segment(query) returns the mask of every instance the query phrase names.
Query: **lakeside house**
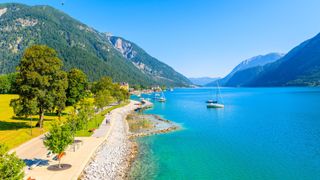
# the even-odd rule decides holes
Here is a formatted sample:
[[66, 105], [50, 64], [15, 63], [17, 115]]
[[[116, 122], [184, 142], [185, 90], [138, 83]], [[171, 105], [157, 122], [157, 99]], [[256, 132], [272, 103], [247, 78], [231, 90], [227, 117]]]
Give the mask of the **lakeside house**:
[[125, 82], [120, 82], [120, 84], [119, 82], [120, 88], [124, 89], [128, 91], [129, 91], [129, 83]]

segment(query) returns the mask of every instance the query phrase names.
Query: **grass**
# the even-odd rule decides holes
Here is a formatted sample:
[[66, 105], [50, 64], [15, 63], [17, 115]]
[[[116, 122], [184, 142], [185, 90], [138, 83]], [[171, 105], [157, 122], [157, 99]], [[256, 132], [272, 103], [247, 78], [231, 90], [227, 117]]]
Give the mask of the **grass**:
[[113, 106], [95, 115], [92, 120], [91, 119], [85, 129], [77, 131], [75, 135], [77, 137], [88, 137], [92, 135], [93, 133], [94, 132], [90, 130], [96, 129], [98, 128], [104, 119], [106, 114], [115, 109], [118, 108], [125, 106], [130, 103], [127, 101], [115, 106]]
[[127, 115], [127, 121], [129, 125], [129, 128], [131, 132], [136, 132], [140, 130], [152, 128], [153, 127], [153, 123], [149, 120], [138, 114], [134, 113]]
[[[39, 117], [38, 116], [34, 116], [30, 118], [21, 118], [15, 117], [12, 106], [10, 108], [10, 100], [13, 99], [18, 98], [18, 95], [0, 94], [0, 142], [5, 144], [11, 149], [16, 147], [31, 139], [40, 135], [48, 131], [50, 127], [50, 122], [54, 120], [58, 120], [58, 117], [53, 113], [49, 113], [45, 114], [44, 120], [44, 124], [43, 129], [35, 127]], [[124, 106], [130, 102], [125, 102], [107, 109], [94, 116], [93, 120], [89, 121], [87, 128], [76, 133], [76, 136], [90, 136], [94, 133], [89, 131], [89, 130], [98, 128], [104, 118], [104, 115], [116, 108]], [[68, 113], [73, 111], [73, 107], [67, 107], [63, 114], [65, 114], [61, 118], [61, 120], [65, 120]], [[93, 101], [93, 98], [89, 98], [90, 101]]]
[[[54, 120], [58, 119], [58, 117], [52, 114], [46, 114], [44, 118], [44, 127], [43, 129], [35, 127], [39, 116], [34, 116], [31, 118], [18, 118], [14, 116], [13, 108], [9, 106], [11, 98], [12, 99], [18, 98], [18, 95], [1, 94], [0, 97], [0, 142], [6, 144], [10, 149], [16, 147], [25, 142], [44, 133], [48, 130], [50, 122]], [[73, 108], [68, 106], [65, 112], [69, 112]], [[62, 119], [65, 119], [65, 116], [62, 116]], [[29, 128], [32, 126], [33, 129]], [[31, 135], [31, 130], [33, 131]]]

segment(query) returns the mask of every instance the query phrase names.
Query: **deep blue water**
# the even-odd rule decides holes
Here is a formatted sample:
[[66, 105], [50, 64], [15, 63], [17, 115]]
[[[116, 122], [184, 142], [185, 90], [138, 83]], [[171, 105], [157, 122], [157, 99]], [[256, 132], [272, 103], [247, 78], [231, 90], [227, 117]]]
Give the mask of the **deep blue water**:
[[176, 132], [139, 139], [140, 149], [140, 155], [134, 166], [132, 173], [133, 178], [146, 179], [207, 179], [230, 180], [237, 179], [254, 180], [267, 179], [313, 180], [320, 179], [320, 88], [221, 88], [225, 109], [207, 109], [205, 102], [214, 93], [212, 89], [198, 88], [200, 89], [176, 89], [172, 92], [165, 92], [167, 102], [163, 103], [155, 102], [154, 108], [145, 112], [160, 115], [167, 119], [182, 124], [183, 129]]

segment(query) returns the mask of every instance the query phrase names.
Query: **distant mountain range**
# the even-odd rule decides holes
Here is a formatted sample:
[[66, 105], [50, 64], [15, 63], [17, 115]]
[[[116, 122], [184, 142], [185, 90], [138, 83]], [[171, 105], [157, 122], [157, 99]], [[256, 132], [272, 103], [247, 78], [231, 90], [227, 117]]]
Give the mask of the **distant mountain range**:
[[[284, 54], [278, 53], [268, 53], [270, 54], [256, 56], [243, 61], [234, 68], [228, 75], [223, 78], [218, 80], [220, 85], [223, 86], [238, 86], [247, 81], [255, 75], [251, 74], [247, 76], [241, 77], [243, 76], [239, 76], [238, 72], [248, 69], [256, 67], [258, 69], [263, 66], [269, 63], [272, 63], [278, 60], [284, 56]], [[211, 83], [206, 84], [206, 86], [216, 86], [216, 81], [209, 82]]]
[[[305, 41], [299, 45], [294, 48], [282, 58], [274, 63], [268, 64], [264, 66], [260, 70], [254, 69], [250, 70], [257, 72], [254, 79], [243, 85], [246, 86], [320, 86], [320, 33], [314, 37], [310, 39]], [[241, 74], [246, 74], [247, 72], [245, 71]]]
[[202, 77], [198, 77], [200, 78], [189, 78], [190, 81], [195, 85], [204, 86], [209, 83], [217, 80], [221, 78]]
[[131, 42], [119, 37], [115, 37], [105, 33], [102, 33], [74, 19], [68, 15], [60, 11], [49, 6], [29, 6], [21, 4], [11, 3], [0, 4], [0, 74], [14, 72], [15, 68], [18, 64], [24, 50], [29, 46], [33, 44], [44, 44], [55, 49], [64, 63], [64, 69], [69, 69], [75, 67], [82, 69], [88, 76], [90, 80], [95, 80], [103, 76], [110, 76], [116, 81], [124, 81], [132, 84], [155, 85], [180, 86], [187, 86], [191, 84], [189, 80], [169, 66], [161, 62], [148, 54], [141, 48]]
[[[279, 54], [270, 54], [263, 56], [258, 56], [259, 61], [255, 60], [259, 64], [254, 64], [254, 66], [247, 66], [239, 69], [239, 66], [243, 67], [243, 63], [237, 66], [231, 73], [224, 78], [218, 81], [224, 86], [239, 87], [262, 87], [285, 86], [320, 86], [320, 34], [315, 35], [317, 36], [303, 42], [299, 45], [295, 47], [285, 55]], [[207, 84], [208, 87], [216, 83], [215, 82]]]

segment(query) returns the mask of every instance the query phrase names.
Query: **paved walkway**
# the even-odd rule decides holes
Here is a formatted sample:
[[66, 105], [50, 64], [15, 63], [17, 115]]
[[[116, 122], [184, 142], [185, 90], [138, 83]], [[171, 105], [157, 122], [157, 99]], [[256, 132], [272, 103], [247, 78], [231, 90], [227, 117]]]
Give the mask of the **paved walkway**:
[[[74, 152], [72, 147], [66, 151], [66, 156], [63, 157], [61, 162], [72, 165], [73, 166], [69, 169], [61, 171], [50, 171], [46, 169], [50, 165], [57, 164], [58, 162], [46, 157], [48, 150], [44, 147], [43, 142], [43, 135], [40, 136], [31, 140], [12, 150], [16, 152], [19, 158], [31, 161], [35, 159], [41, 160], [41, 165], [31, 170], [26, 169], [25, 178], [31, 177], [40, 180], [75, 179], [76, 180], [82, 172], [84, 168], [94, 154], [97, 148], [106, 140], [108, 140], [108, 137], [113, 128], [113, 121], [117, 120], [117, 117], [123, 117], [119, 115], [124, 113], [128, 113], [136, 108], [135, 101], [131, 101], [130, 104], [124, 107], [113, 110], [109, 115], [107, 115], [104, 121], [100, 126], [91, 137], [76, 137], [77, 140], [82, 140], [83, 144]], [[108, 125], [105, 121], [107, 120], [109, 121]]]
[[105, 116], [105, 118], [99, 128], [96, 130], [95, 131], [92, 136], [93, 137], [99, 138], [105, 136], [105, 133], [109, 131], [110, 127], [111, 114], [109, 114]]

